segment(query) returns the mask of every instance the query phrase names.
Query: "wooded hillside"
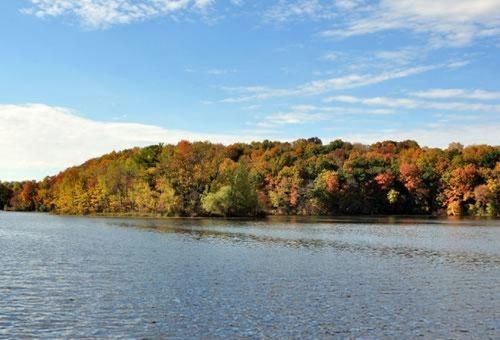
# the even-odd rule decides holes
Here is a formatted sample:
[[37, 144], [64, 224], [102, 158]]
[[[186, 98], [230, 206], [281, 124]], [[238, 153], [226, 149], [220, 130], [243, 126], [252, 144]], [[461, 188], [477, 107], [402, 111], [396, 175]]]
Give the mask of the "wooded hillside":
[[464, 147], [454, 142], [448, 149], [422, 148], [414, 141], [395, 142], [387, 141], [367, 146], [337, 140], [324, 145], [317, 137], [288, 143], [267, 141], [226, 146], [204, 142], [193, 143], [182, 141], [176, 145], [156, 145], [111, 153], [38, 182], [34, 181], [9, 183], [0, 182], [0, 207], [10, 210], [27, 211], [48, 211], [65, 214], [129, 214], [163, 216], [253, 216], [265, 214], [309, 215], [364, 214], [432, 214], [500, 216], [500, 147], [483, 145]]

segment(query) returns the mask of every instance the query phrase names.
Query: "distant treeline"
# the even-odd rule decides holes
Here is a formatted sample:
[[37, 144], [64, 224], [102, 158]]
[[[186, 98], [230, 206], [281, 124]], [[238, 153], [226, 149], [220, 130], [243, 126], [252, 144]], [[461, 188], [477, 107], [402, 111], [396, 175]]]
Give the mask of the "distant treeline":
[[7, 210], [26, 211], [47, 211], [64, 214], [124, 214], [162, 216], [255, 216], [267, 214], [286, 215], [389, 214], [431, 214], [500, 216], [500, 147], [481, 145], [465, 147], [455, 142], [446, 149], [422, 148], [414, 141], [395, 142], [386, 141], [367, 146], [337, 140], [325, 145], [317, 137], [288, 143], [267, 141], [226, 146], [204, 142], [193, 143], [182, 141], [176, 145], [156, 145], [111, 153], [37, 182], [0, 182], [0, 206]]

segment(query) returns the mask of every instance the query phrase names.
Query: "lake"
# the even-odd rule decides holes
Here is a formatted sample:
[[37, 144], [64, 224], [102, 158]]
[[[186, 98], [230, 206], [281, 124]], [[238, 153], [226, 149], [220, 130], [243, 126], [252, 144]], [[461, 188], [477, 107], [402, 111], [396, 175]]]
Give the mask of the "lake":
[[397, 218], [358, 218], [326, 219], [272, 218], [261, 221], [175, 219], [167, 220], [67, 217], [40, 214], [0, 213], [0, 338], [200, 338], [236, 337], [251, 338], [415, 338], [500, 338], [500, 221]]

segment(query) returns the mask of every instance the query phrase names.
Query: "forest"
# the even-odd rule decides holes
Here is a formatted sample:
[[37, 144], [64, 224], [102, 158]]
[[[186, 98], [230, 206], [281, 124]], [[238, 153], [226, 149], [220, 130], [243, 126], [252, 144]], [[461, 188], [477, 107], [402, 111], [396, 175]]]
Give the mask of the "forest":
[[500, 147], [484, 145], [463, 146], [454, 142], [446, 149], [421, 147], [414, 141], [385, 141], [369, 145], [355, 144], [339, 140], [324, 144], [318, 137], [287, 142], [264, 141], [247, 144], [240, 143], [227, 146], [205, 142], [180, 141], [177, 145], [156, 145], [113, 152], [39, 181], [0, 182], [0, 208], [12, 211], [37, 211], [81, 215], [93, 214], [151, 216], [230, 216], [249, 217], [271, 215], [363, 215], [396, 214], [500, 216]]

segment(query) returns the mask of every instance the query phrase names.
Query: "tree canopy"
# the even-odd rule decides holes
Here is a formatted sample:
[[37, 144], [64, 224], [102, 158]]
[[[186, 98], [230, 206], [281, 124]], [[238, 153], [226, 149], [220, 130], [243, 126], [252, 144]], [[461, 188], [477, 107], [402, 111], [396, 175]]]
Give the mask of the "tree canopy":
[[255, 216], [265, 214], [298, 215], [375, 214], [434, 214], [500, 216], [500, 146], [476, 145], [466, 147], [454, 142], [448, 149], [422, 148], [414, 141], [386, 141], [368, 145], [354, 144], [340, 140], [325, 144], [317, 137], [290, 142], [261, 141], [248, 144], [239, 143], [227, 146], [205, 142], [182, 141], [175, 145], [158, 145], [113, 152], [39, 181], [11, 182], [0, 182], [0, 209], [23, 211], [47, 211], [64, 214], [126, 214], [160, 216]]

